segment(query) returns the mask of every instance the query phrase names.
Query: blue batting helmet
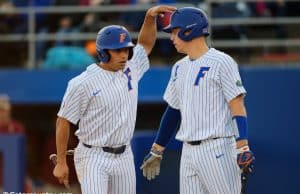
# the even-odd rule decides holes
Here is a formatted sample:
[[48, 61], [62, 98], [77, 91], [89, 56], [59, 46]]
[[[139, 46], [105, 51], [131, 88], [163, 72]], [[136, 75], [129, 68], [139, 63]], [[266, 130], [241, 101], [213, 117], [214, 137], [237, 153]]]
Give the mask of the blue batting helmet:
[[99, 31], [97, 36], [96, 43], [96, 49], [98, 56], [99, 60], [105, 63], [106, 63], [110, 60], [110, 56], [108, 52], [107, 53], [107, 49], [113, 50], [114, 49], [126, 48], [130, 48], [129, 56], [128, 59], [132, 58], [133, 53], [132, 49], [134, 46], [131, 39], [130, 35], [128, 31], [125, 27], [117, 25], [111, 25], [103, 28]]
[[[180, 31], [178, 33], [178, 37], [184, 41], [189, 41], [196, 37], [204, 36], [208, 36], [209, 35], [208, 28], [208, 19], [205, 13], [200, 9], [192, 7], [183, 7], [185, 8], [180, 8], [176, 10], [176, 11], [172, 13], [169, 25], [162, 30], [168, 33], [171, 33], [173, 29], [178, 28], [180, 28]], [[184, 33], [188, 31], [190, 31], [190, 33], [186, 35], [187, 34]]]

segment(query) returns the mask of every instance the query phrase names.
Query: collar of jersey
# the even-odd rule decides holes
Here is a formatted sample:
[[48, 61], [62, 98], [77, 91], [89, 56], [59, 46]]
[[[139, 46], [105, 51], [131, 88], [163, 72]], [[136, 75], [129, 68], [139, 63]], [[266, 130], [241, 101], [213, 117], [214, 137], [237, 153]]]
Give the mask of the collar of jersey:
[[213, 48], [209, 48], [207, 52], [206, 52], [202, 55], [199, 57], [195, 59], [190, 59], [190, 58], [188, 55], [187, 57], [190, 62], [194, 62], [198, 60], [200, 60], [210, 52], [214, 49]]
[[95, 63], [93, 63], [93, 64], [87, 67], [87, 72], [94, 73], [98, 73], [96, 72], [103, 73], [109, 75], [116, 75], [124, 73], [120, 70], [116, 72], [106, 70], [101, 67]]

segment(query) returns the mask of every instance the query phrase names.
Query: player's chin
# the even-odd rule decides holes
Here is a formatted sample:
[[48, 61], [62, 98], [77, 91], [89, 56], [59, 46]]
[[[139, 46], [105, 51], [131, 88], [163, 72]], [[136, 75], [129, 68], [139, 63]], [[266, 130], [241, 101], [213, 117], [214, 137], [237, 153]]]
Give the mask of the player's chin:
[[177, 52], [182, 54], [186, 54], [182, 49], [176, 48]]
[[174, 45], [178, 53], [183, 53], [183, 51], [176, 45]]
[[126, 64], [127, 63], [120, 63], [118, 66], [119, 71], [120, 70], [123, 70], [125, 68]]

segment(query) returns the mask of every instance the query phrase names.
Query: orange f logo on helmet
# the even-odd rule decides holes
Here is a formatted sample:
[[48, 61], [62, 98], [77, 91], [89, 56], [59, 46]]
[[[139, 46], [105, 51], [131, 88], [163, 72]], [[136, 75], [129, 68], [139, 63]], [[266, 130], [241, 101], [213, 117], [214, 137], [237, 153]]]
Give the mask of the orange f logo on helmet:
[[126, 33], [121, 33], [120, 36], [120, 41], [119, 39], [120, 43], [123, 43], [125, 39], [126, 35]]

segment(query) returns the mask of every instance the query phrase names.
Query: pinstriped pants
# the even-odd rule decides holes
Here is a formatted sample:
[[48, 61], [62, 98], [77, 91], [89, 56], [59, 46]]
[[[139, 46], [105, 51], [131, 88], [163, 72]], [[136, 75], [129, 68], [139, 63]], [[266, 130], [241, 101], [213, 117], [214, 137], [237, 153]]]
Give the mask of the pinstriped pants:
[[180, 193], [183, 194], [240, 194], [241, 190], [241, 175], [239, 167], [237, 163], [236, 140], [232, 137], [228, 138], [224, 138], [204, 140], [200, 145], [190, 145], [184, 142], [182, 151], [180, 169]]
[[125, 152], [121, 154], [114, 154], [105, 152], [100, 148], [88, 148], [79, 143], [75, 150], [74, 157], [75, 168], [79, 182], [80, 182], [82, 194], [136, 194], [136, 180], [134, 164], [133, 155], [130, 146], [127, 146]]

